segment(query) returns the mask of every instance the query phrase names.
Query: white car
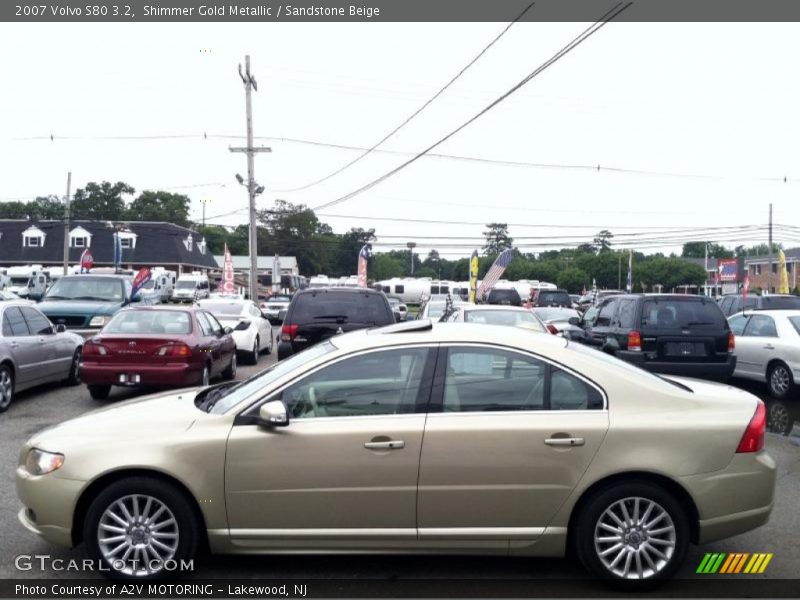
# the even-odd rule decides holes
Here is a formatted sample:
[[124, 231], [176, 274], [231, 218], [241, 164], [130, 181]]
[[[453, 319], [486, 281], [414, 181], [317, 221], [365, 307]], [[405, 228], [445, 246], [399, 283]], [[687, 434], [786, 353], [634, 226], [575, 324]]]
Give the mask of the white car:
[[800, 310], [777, 310], [749, 310], [729, 317], [728, 321], [735, 338], [735, 354], [737, 361], [733, 376], [766, 382], [769, 393], [774, 399], [768, 406], [768, 425], [772, 431], [789, 435], [796, 419], [800, 418], [800, 403], [797, 399], [795, 385], [800, 376]]
[[225, 298], [215, 298], [197, 301], [198, 305], [215, 316], [222, 325], [233, 329], [232, 335], [238, 352], [245, 353], [251, 364], [257, 364], [261, 351], [271, 354], [273, 346], [272, 326], [255, 303], [248, 300]]
[[291, 297], [287, 295], [273, 295], [266, 300], [261, 302], [260, 306], [263, 314], [271, 323], [279, 323], [279, 313], [283, 310], [287, 310], [291, 301]]
[[[430, 319], [437, 322], [445, 313], [447, 306], [447, 299], [431, 298], [425, 302], [417, 318], [420, 319]], [[456, 307], [465, 305], [466, 303], [462, 302], [457, 299], [453, 299], [452, 304], [454, 308]]]
[[461, 322], [520, 327], [543, 333], [549, 332], [544, 323], [529, 309], [519, 307], [504, 305], [474, 304], [456, 305], [454, 312], [445, 321], [450, 322]]

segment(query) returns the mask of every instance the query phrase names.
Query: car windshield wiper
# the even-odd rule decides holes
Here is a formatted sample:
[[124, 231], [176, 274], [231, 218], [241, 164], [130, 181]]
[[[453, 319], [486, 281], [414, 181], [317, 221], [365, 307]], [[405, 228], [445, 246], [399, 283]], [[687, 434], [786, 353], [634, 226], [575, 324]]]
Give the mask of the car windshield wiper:
[[210, 413], [217, 401], [228, 394], [232, 386], [241, 383], [237, 381], [238, 382], [232, 382], [210, 389], [205, 392], [205, 396], [198, 405], [198, 408], [206, 412]]

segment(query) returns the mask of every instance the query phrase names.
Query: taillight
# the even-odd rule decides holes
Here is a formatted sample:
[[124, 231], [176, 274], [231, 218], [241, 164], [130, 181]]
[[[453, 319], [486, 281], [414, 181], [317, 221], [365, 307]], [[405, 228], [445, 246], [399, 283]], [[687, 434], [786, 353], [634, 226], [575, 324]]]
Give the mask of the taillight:
[[735, 349], [735, 336], [733, 332], [729, 332], [728, 337], [728, 351], [729, 353], [733, 353]]
[[83, 356], [103, 356], [108, 355], [108, 349], [104, 346], [95, 342], [89, 341], [84, 345], [82, 353]]
[[297, 333], [298, 329], [298, 324], [290, 324], [288, 325], [283, 325], [281, 331], [281, 341], [285, 342], [289, 342], [293, 341]]
[[546, 327], [549, 332], [554, 335], [556, 335], [558, 334], [558, 330], [555, 326], [551, 324], [547, 324]]
[[763, 449], [766, 424], [766, 409], [763, 401], [758, 400], [756, 410], [748, 425], [742, 437], [736, 452], [739, 453], [748, 453], [757, 452]]
[[641, 340], [641, 335], [639, 331], [629, 331], [627, 343], [627, 351], [642, 351]]
[[188, 357], [192, 355], [191, 347], [183, 343], [174, 343], [162, 346], [155, 352], [155, 355], [165, 357]]

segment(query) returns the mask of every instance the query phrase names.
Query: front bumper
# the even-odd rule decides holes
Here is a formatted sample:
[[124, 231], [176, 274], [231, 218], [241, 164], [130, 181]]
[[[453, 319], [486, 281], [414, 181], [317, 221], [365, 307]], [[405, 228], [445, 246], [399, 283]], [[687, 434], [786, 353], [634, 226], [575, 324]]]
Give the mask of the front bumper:
[[[180, 363], [160, 365], [132, 364], [103, 364], [87, 362], [81, 362], [80, 373], [82, 381], [89, 385], [116, 385], [132, 387], [141, 386], [190, 386], [200, 383], [202, 374], [202, 364]], [[137, 381], [132, 375], [139, 375]], [[124, 381], [120, 380], [123, 375]]]
[[691, 377], [710, 380], [725, 381], [731, 377], [735, 369], [737, 359], [735, 355], [729, 354], [725, 362], [668, 361], [647, 360], [644, 352], [638, 351], [625, 351], [621, 350], [616, 352], [616, 357], [649, 371], [664, 374]]
[[705, 543], [726, 538], [743, 533], [765, 524], [768, 520], [773, 507], [776, 478], [776, 463], [765, 450], [755, 453], [737, 453], [726, 468], [715, 473], [700, 474], [681, 478], [681, 483], [691, 492], [697, 506], [699, 517], [698, 543]]
[[69, 547], [73, 547], [72, 529], [74, 510], [86, 482], [70, 479], [57, 478], [54, 473], [38, 476], [31, 475], [20, 465], [16, 472], [16, 488], [17, 494], [24, 507], [18, 512], [18, 519], [25, 528], [53, 544]]

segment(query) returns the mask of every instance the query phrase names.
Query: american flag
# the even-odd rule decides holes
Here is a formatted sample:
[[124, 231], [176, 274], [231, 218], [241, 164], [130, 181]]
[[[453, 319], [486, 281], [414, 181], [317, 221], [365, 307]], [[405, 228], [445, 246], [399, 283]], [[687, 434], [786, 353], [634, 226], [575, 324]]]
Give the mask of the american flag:
[[358, 268], [357, 273], [358, 283], [358, 287], [367, 288], [367, 269], [369, 254], [369, 245], [364, 245], [361, 249], [358, 256]]
[[482, 299], [492, 288], [501, 277], [510, 262], [513, 258], [513, 249], [507, 249], [498, 256], [484, 277], [477, 292], [477, 298]]

